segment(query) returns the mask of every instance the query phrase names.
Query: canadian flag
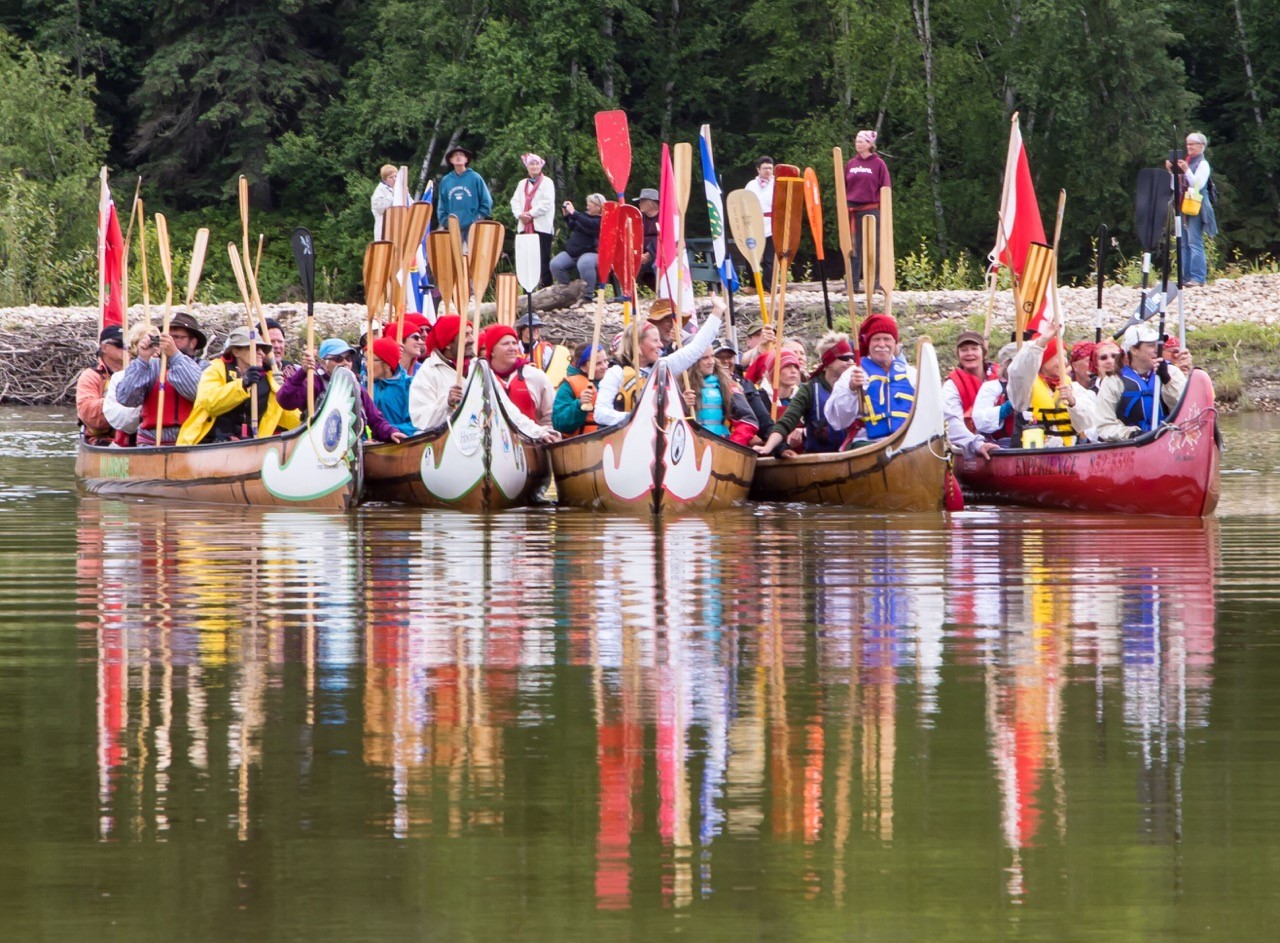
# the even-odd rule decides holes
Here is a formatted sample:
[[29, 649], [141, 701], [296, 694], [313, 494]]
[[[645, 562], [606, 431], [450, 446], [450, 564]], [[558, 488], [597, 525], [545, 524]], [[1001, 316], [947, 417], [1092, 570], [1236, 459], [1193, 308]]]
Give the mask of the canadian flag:
[[669, 299], [684, 314], [692, 316], [696, 312], [691, 276], [687, 265], [679, 265], [678, 236], [680, 229], [679, 206], [676, 193], [674, 173], [669, 146], [664, 142], [661, 151], [661, 165], [659, 195], [658, 237], [655, 270], [657, 277], [657, 297]]
[[115, 206], [107, 182], [105, 166], [100, 177], [100, 194], [98, 228], [98, 247], [100, 302], [100, 327], [123, 325], [124, 308], [123, 301], [123, 265], [124, 243]]

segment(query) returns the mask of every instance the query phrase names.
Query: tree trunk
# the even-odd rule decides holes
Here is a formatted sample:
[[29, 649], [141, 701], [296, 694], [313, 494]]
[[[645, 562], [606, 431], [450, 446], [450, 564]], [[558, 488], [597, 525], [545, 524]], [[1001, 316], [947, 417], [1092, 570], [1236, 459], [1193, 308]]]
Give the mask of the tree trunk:
[[[1242, 61], [1246, 77], [1247, 87], [1257, 128], [1260, 135], [1265, 135], [1264, 118], [1262, 112], [1251, 58], [1249, 54], [1240, 0], [1233, 0], [1233, 4]], [[1268, 169], [1264, 173], [1268, 182], [1268, 187], [1274, 207], [1280, 212], [1280, 194], [1277, 190], [1274, 174]]]
[[416, 192], [420, 195], [424, 190], [431, 171], [431, 165], [442, 121], [444, 115], [439, 115], [436, 119], [422, 164]]
[[924, 68], [926, 93], [926, 116], [930, 161], [930, 175], [937, 231], [937, 246], [942, 257], [946, 259], [948, 252], [944, 209], [942, 200], [940, 164], [936, 117], [936, 94], [934, 86], [932, 34], [929, 10], [929, 0], [911, 0], [917, 35], [920, 41]]
[[605, 98], [611, 101], [615, 100], [615, 58], [613, 54], [614, 20], [614, 11], [610, 9], [604, 9], [603, 14], [601, 33], [605, 40], [606, 50], [603, 70], [602, 93]]

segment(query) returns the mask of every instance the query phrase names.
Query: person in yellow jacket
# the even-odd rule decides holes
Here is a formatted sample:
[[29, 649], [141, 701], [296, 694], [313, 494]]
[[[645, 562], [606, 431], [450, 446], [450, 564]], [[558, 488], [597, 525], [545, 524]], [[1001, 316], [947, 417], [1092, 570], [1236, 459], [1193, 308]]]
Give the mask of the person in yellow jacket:
[[253, 419], [251, 392], [257, 396], [257, 438], [266, 437], [298, 426], [301, 420], [299, 411], [282, 409], [275, 398], [281, 382], [272, 368], [269, 356], [273, 348], [269, 339], [261, 337], [251, 340], [248, 328], [240, 326], [231, 332], [222, 356], [211, 363], [202, 373], [191, 413], [180, 429], [177, 445], [193, 445], [206, 441], [219, 442], [250, 438]]

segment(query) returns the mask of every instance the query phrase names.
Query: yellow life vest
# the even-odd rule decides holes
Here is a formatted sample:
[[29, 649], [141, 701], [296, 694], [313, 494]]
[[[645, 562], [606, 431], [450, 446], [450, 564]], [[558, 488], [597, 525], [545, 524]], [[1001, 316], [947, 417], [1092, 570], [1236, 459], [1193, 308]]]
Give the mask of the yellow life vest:
[[644, 384], [636, 369], [630, 366], [624, 366], [622, 382], [618, 394], [615, 398], [613, 407], [616, 411], [629, 413], [634, 410], [637, 397]]
[[1030, 402], [1030, 411], [1034, 419], [1044, 427], [1046, 435], [1059, 436], [1066, 447], [1076, 444], [1076, 434], [1072, 425], [1068, 409], [1057, 402], [1056, 394], [1038, 374], [1033, 383]]

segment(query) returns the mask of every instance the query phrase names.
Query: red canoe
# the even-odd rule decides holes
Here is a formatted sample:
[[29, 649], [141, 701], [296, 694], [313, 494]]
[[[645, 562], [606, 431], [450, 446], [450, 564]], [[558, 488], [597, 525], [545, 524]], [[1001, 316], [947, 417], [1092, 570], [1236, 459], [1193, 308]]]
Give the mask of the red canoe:
[[1189, 377], [1185, 393], [1169, 421], [1154, 432], [1123, 442], [1083, 445], [1069, 448], [1000, 450], [988, 461], [956, 457], [955, 472], [965, 491], [973, 500], [1040, 508], [1061, 508], [1081, 511], [1186, 517], [1210, 516], [1218, 504], [1220, 448], [1213, 386], [1207, 374], [1196, 368]]

